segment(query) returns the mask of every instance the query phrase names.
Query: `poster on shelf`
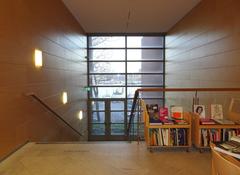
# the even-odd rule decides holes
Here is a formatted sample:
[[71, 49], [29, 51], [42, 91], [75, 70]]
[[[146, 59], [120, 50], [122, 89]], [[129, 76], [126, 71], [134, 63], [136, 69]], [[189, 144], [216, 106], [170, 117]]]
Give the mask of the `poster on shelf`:
[[223, 109], [221, 104], [211, 104], [211, 118], [214, 119], [223, 119]]
[[200, 118], [205, 118], [206, 117], [205, 110], [205, 106], [203, 105], [194, 105], [194, 113], [199, 115]]

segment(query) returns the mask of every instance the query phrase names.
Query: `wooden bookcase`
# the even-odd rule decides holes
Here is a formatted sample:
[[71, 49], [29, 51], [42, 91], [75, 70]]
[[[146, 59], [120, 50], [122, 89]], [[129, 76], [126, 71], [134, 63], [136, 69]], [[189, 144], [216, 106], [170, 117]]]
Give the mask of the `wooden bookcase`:
[[[219, 133], [222, 133], [223, 129], [240, 129], [240, 125], [232, 124], [206, 124], [204, 125], [200, 124], [200, 120], [198, 115], [196, 114], [192, 114], [193, 121], [192, 126], [192, 137], [193, 143], [195, 147], [200, 149], [200, 151], [205, 148], [210, 148], [210, 146], [205, 146], [203, 145], [202, 136], [202, 132], [201, 134], [202, 129], [214, 129], [218, 131]], [[220, 139], [220, 141], [222, 141], [222, 136]], [[220, 134], [220, 136], [223, 135], [221, 134]], [[229, 119], [231, 120], [230, 117]]]
[[[188, 123], [189, 124], [182, 124], [162, 125], [150, 125], [149, 120], [149, 116], [144, 101], [141, 101], [142, 111], [143, 109], [142, 115], [144, 123], [144, 132], [146, 144], [148, 148], [148, 149], [152, 150], [156, 148], [175, 148], [177, 147], [182, 148], [186, 148], [188, 152], [192, 145], [192, 139], [191, 141], [192, 135], [191, 137], [192, 132], [191, 129], [192, 125], [191, 114], [187, 112], [184, 112], [183, 117]], [[183, 145], [172, 145], [168, 144], [168, 146], [159, 146], [161, 145], [156, 146], [152, 146], [150, 142], [150, 135], [151, 129], [167, 129], [169, 133], [168, 136], [168, 142], [170, 142], [170, 130], [173, 129], [186, 129], [187, 133], [186, 132], [187, 140], [187, 144]]]

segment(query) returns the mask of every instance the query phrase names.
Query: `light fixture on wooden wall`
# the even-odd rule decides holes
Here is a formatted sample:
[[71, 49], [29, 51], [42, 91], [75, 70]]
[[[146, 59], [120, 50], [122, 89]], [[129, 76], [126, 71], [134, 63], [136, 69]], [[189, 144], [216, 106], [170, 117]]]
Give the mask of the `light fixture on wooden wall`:
[[35, 49], [34, 57], [35, 67], [39, 68], [42, 67], [43, 64], [42, 59], [42, 51], [37, 49]]
[[80, 112], [79, 111], [78, 116], [79, 120], [82, 120], [83, 118], [83, 111], [81, 109]]
[[65, 104], [69, 101], [68, 100], [67, 92], [63, 92], [62, 95], [62, 100], [63, 104]]

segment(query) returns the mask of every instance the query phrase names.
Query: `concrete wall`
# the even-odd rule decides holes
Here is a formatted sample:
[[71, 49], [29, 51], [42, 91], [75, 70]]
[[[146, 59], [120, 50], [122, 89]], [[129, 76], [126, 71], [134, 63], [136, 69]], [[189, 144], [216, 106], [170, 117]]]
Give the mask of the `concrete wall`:
[[[76, 116], [81, 109], [86, 110], [86, 101], [87, 95], [83, 88], [87, 83], [87, 68], [85, 60], [86, 52], [86, 37], [81, 27], [66, 8], [61, 0], [43, 0], [39, 1], [27, 0], [1, 0], [0, 5], [0, 104], [0, 157], [8, 153], [15, 148], [28, 140], [35, 141], [64, 141], [79, 140], [79, 136], [51, 114], [35, 100], [24, 95], [30, 92], [34, 93], [59, 114], [76, 129], [80, 132], [84, 133], [86, 139], [87, 119], [84, 112], [84, 118], [81, 122]], [[33, 56], [35, 47], [43, 51], [43, 67], [39, 69], [34, 68]], [[68, 103], [63, 105], [61, 101], [61, 95], [63, 91], [68, 92]]]

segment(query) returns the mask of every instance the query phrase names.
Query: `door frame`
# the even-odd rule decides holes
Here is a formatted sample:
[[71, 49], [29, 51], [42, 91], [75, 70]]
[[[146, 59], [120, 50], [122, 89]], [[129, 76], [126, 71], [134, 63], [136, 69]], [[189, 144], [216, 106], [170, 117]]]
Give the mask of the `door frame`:
[[[123, 141], [127, 140], [126, 132], [127, 128], [127, 121], [126, 104], [126, 100], [122, 98], [101, 98], [97, 99], [89, 99], [88, 102], [89, 111], [88, 114], [88, 132], [89, 130], [88, 136], [88, 140], [91, 141]], [[111, 112], [115, 112], [111, 110], [111, 102], [113, 101], [121, 101], [124, 103], [124, 107], [123, 111], [124, 115], [124, 130], [123, 135], [111, 135]], [[104, 103], [104, 110], [105, 114], [104, 118], [105, 130], [105, 134], [103, 135], [92, 135], [91, 130], [92, 132], [92, 112], [93, 112], [92, 108], [92, 104], [93, 100], [95, 102], [99, 102], [103, 101]], [[120, 112], [122, 110], [120, 110], [116, 112]]]

